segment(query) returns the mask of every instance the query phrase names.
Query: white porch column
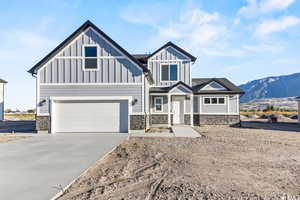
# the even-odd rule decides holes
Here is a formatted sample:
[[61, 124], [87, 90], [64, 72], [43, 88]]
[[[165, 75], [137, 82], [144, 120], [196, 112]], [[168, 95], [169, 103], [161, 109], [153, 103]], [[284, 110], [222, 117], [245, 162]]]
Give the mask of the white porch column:
[[190, 115], [190, 122], [192, 128], [194, 125], [194, 119], [193, 121], [194, 115], [194, 96], [192, 93], [190, 96], [191, 100], [190, 98], [190, 107], [191, 105], [190, 110], [191, 114]]
[[171, 127], [171, 96], [172, 95], [168, 94], [168, 127]]

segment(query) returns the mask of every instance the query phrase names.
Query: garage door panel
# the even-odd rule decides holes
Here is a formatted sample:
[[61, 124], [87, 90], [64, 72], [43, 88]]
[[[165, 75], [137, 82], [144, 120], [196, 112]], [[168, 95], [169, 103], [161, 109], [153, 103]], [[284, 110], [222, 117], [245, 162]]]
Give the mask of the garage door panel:
[[54, 110], [55, 120], [55, 132], [128, 132], [128, 105], [127, 101], [56, 101]]

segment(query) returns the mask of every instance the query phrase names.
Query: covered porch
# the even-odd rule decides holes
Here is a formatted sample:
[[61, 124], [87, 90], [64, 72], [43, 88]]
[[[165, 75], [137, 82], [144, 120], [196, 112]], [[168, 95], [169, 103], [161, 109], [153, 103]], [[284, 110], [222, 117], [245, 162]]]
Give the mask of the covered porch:
[[169, 127], [173, 125], [187, 125], [194, 126], [193, 104], [194, 98], [193, 93], [191, 88], [181, 83], [180, 83], [168, 88], [150, 88], [149, 102], [150, 106], [148, 111], [149, 115], [149, 125], [150, 127], [158, 125], [165, 125]]

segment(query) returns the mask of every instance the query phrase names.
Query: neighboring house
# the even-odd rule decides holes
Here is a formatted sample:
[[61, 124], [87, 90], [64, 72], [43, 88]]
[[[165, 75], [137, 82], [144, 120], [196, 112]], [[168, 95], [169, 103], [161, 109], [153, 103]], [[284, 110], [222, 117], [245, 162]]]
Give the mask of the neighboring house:
[[296, 98], [296, 101], [298, 101], [298, 121], [300, 125], [300, 96]]
[[0, 79], [0, 121], [4, 120], [4, 86], [7, 82], [2, 79]]
[[196, 58], [174, 44], [170, 42], [160, 48], [151, 54], [142, 54], [134, 55], [130, 54], [92, 23], [88, 21], [33, 67], [28, 71], [36, 77], [37, 91], [37, 127], [39, 131], [45, 130], [50, 132], [125, 132], [137, 130], [145, 130], [151, 126], [160, 125], [170, 126], [177, 124], [195, 125], [204, 124], [230, 124], [239, 122], [239, 97], [244, 92], [224, 78], [196, 79], [191, 79], [191, 68]]

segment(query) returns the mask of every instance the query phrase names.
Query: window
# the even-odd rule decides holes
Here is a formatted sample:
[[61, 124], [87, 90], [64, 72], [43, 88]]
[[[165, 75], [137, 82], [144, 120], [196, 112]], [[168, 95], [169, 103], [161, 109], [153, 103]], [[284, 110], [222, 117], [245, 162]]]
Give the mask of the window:
[[212, 98], [211, 102], [213, 103], [211, 104], [218, 104], [218, 98]]
[[218, 98], [218, 104], [225, 104], [225, 98]]
[[178, 79], [178, 65], [176, 64], [162, 64], [161, 67], [161, 81], [177, 81]]
[[211, 99], [209, 98], [205, 98], [204, 100], [204, 104], [210, 104], [211, 100], [210, 102]]
[[225, 98], [223, 97], [205, 97], [204, 100], [204, 104], [213, 105], [220, 105], [225, 104]]
[[97, 55], [97, 46], [85, 46], [84, 49], [84, 69], [90, 70], [94, 70], [98, 68]]
[[158, 112], [162, 112], [163, 110], [163, 106], [162, 108], [163, 104], [163, 98], [161, 97], [157, 97], [153, 99], [155, 100], [154, 101], [155, 111]]

